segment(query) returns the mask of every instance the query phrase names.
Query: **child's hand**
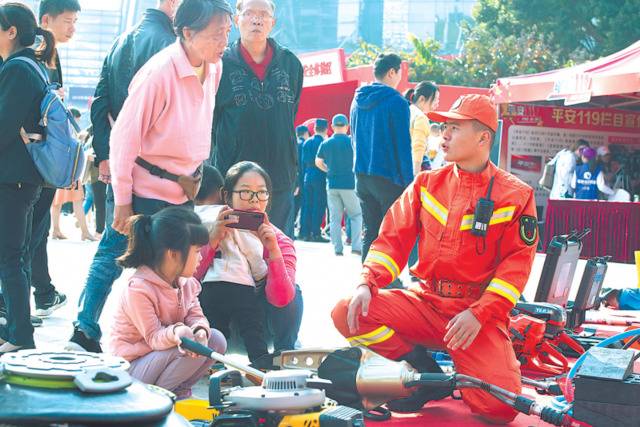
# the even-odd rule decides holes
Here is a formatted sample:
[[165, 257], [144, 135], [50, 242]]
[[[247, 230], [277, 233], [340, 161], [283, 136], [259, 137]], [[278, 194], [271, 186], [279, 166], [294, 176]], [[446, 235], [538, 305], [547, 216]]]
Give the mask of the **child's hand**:
[[192, 331], [188, 326], [184, 325], [181, 325], [174, 327], [174, 332], [175, 336], [179, 339], [186, 338], [193, 340], [194, 339], [194, 335]]
[[196, 331], [194, 335], [195, 339], [195, 341], [204, 346], [208, 346], [208, 337], [207, 332], [203, 329], [201, 328]]
[[221, 241], [227, 236], [230, 230], [227, 226], [229, 224], [237, 223], [239, 219], [236, 215], [231, 215], [233, 209], [227, 206], [224, 206], [219, 213], [210, 231], [209, 238], [210, 245], [214, 248], [218, 246]]
[[[177, 338], [180, 339], [185, 338], [193, 340], [195, 338], [192, 329], [185, 325], [181, 325], [174, 328], [174, 332]], [[186, 350], [182, 350], [180, 347], [181, 344], [178, 345], [179, 350], [184, 352], [188, 356], [193, 358], [197, 358], [199, 356], [196, 354]]]

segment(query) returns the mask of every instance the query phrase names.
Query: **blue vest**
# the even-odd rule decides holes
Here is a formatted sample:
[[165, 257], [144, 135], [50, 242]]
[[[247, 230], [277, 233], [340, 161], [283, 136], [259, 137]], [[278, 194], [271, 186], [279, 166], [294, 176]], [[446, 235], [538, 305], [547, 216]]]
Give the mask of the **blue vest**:
[[576, 167], [576, 192], [575, 199], [594, 200], [598, 200], [597, 176], [602, 172], [600, 166], [597, 166], [595, 170], [591, 172], [587, 163]]

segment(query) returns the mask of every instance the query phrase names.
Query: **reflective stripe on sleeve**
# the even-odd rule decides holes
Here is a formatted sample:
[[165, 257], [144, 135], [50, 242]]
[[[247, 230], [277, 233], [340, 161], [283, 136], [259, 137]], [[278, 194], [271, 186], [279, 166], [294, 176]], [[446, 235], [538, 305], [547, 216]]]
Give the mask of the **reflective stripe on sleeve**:
[[505, 298], [511, 302], [515, 306], [521, 294], [517, 288], [511, 284], [503, 280], [496, 278], [494, 278], [484, 292], [492, 292], [501, 296]]
[[392, 277], [392, 281], [396, 279], [400, 273], [400, 270], [396, 262], [389, 256], [382, 252], [374, 250], [370, 250], [367, 255], [364, 263], [372, 263], [381, 265], [390, 273]]

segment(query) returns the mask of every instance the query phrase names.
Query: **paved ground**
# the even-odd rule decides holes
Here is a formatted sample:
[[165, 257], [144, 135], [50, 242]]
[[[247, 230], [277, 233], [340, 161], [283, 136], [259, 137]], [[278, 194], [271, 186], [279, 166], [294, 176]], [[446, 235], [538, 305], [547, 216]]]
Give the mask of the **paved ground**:
[[[345, 341], [335, 330], [331, 322], [330, 315], [331, 307], [342, 297], [349, 294], [357, 281], [360, 264], [360, 257], [349, 253], [348, 247], [345, 248], [345, 257], [335, 257], [331, 244], [321, 243], [296, 242], [298, 257], [297, 280], [303, 292], [305, 308], [300, 335], [300, 342], [303, 347], [336, 347], [346, 345]], [[68, 296], [70, 302], [44, 321], [44, 326], [36, 329], [36, 344], [40, 349], [62, 349], [72, 332], [72, 321], [76, 318], [78, 298], [82, 290], [90, 263], [97, 247], [97, 243], [79, 242], [79, 231], [73, 228], [73, 221], [68, 216], [63, 218], [63, 230], [68, 234], [69, 240], [49, 242], [49, 259], [51, 275], [57, 288]], [[633, 287], [637, 286], [635, 266], [622, 264], [611, 264], [605, 280], [605, 286], [614, 288]], [[115, 283], [113, 291], [107, 303], [100, 324], [106, 336], [109, 332], [116, 303], [131, 271], [125, 271], [122, 277]], [[544, 255], [538, 255], [524, 296], [532, 299], [544, 260]], [[575, 296], [585, 261], [580, 261], [575, 278], [571, 296]], [[406, 269], [403, 274], [404, 282], [409, 283]], [[104, 336], [103, 344], [108, 343], [108, 337]]]

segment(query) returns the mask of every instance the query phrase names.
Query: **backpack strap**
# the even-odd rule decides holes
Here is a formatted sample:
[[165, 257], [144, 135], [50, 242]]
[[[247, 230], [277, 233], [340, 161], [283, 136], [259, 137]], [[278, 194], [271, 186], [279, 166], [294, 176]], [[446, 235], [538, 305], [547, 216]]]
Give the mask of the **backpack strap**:
[[[9, 62], [15, 60], [19, 60], [23, 62], [28, 63], [37, 73], [44, 82], [47, 89], [51, 84], [46, 74], [43, 70], [41, 65], [34, 61], [30, 58], [22, 56], [18, 56], [20, 57], [12, 58]], [[63, 105], [69, 121], [76, 132], [79, 133], [81, 130], [75, 119], [63, 103]]]
[[35, 69], [37, 73], [43, 81], [47, 87], [51, 84], [46, 74], [41, 67], [41, 66], [34, 61], [30, 58], [22, 56], [18, 56], [20, 57], [13, 58], [8, 62], [10, 62], [14, 60], [18, 60], [24, 62], [28, 64], [34, 69]]

